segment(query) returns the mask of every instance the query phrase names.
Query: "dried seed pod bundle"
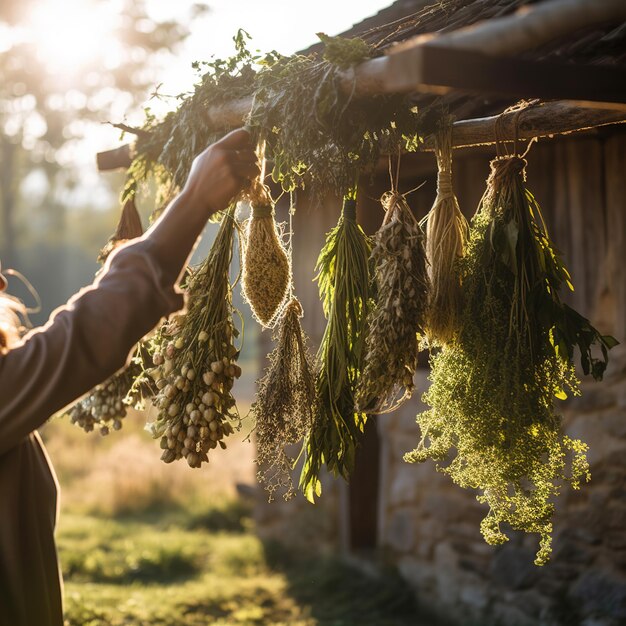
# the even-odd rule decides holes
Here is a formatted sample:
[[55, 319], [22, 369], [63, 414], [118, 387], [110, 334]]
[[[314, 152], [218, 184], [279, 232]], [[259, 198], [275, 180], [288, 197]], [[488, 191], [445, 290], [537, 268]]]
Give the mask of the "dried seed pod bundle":
[[398, 192], [394, 184], [394, 189], [381, 199], [386, 212], [383, 223], [374, 237], [372, 258], [377, 297], [376, 303], [368, 317], [368, 329], [363, 371], [357, 394], [357, 405], [361, 411], [368, 413], [379, 413], [392, 411], [413, 394], [413, 379], [417, 365], [420, 340], [424, 333], [427, 311], [429, 283], [423, 233], [404, 196]]
[[329, 232], [317, 263], [317, 278], [324, 311], [328, 321], [318, 354], [319, 368], [316, 378], [316, 394], [315, 413], [311, 429], [303, 444], [305, 458], [300, 479], [300, 487], [307, 499], [312, 502], [321, 494], [320, 474], [324, 463], [332, 474], [348, 479], [354, 465], [355, 452], [365, 425], [366, 415], [355, 408], [354, 395], [362, 367], [362, 359], [365, 343], [365, 322], [369, 305], [369, 261], [371, 242], [356, 221], [356, 190], [344, 199], [343, 212], [336, 227]]
[[[126, 416], [128, 407], [140, 408], [144, 397], [149, 393], [148, 388], [139, 384], [143, 369], [142, 363], [143, 353], [140, 345], [131, 360], [130, 364], [115, 374], [103, 383], [98, 385], [86, 396], [74, 404], [68, 412], [71, 422], [90, 432], [98, 425], [101, 435], [107, 435], [111, 429], [118, 430], [122, 428], [122, 420]], [[98, 260], [103, 264], [109, 255], [117, 246], [126, 241], [140, 236], [144, 233], [141, 220], [134, 201], [134, 187], [124, 194], [125, 199], [115, 232], [101, 251]]]
[[434, 345], [443, 345], [453, 341], [458, 331], [461, 306], [461, 288], [458, 262], [463, 256], [469, 233], [469, 224], [461, 212], [452, 185], [452, 149], [451, 145], [452, 121], [451, 116], [444, 116], [439, 123], [439, 129], [436, 135], [436, 155], [438, 170], [437, 198], [425, 219], [426, 225], [426, 252], [428, 260], [431, 285], [430, 305], [427, 333], [429, 341]]
[[269, 493], [269, 500], [273, 500], [276, 491], [283, 490], [283, 496], [286, 501], [295, 495], [292, 479], [294, 459], [289, 456], [286, 447], [297, 443], [303, 439], [309, 431], [312, 423], [315, 400], [315, 385], [313, 360], [307, 346], [308, 340], [302, 328], [300, 320], [303, 314], [301, 305], [297, 298], [292, 297], [279, 320], [274, 336], [276, 346], [269, 356], [269, 365], [263, 377], [258, 383], [258, 394], [253, 409], [256, 420], [257, 463], [261, 466], [257, 476]]
[[107, 435], [112, 430], [120, 430], [129, 407], [137, 409], [141, 408], [143, 399], [141, 387], [135, 382], [141, 377], [143, 369], [140, 356], [137, 352], [129, 365], [96, 387], [86, 396], [73, 405], [68, 412], [71, 423], [75, 424], [80, 427], [86, 432], [91, 432], [97, 426], [101, 435]]
[[[585, 444], [563, 435], [555, 398], [565, 398], [565, 390], [578, 395], [578, 384], [573, 365], [574, 347], [579, 347], [585, 372], [600, 378], [606, 366], [609, 349], [617, 342], [611, 337], [600, 335], [587, 320], [560, 301], [559, 290], [565, 284], [571, 286], [569, 274], [549, 237], [536, 200], [525, 187], [524, 160], [516, 156], [494, 159], [486, 193], [473, 220], [466, 256], [461, 264], [464, 298], [460, 329], [454, 344], [447, 345], [431, 358], [431, 386], [423, 400], [432, 408], [416, 416], [422, 435], [419, 446], [404, 458], [410, 462], [432, 459], [443, 464], [438, 467], [462, 487], [480, 489], [478, 500], [490, 508], [480, 527], [488, 544], [500, 544], [509, 540], [500, 525], [541, 536], [535, 564], [542, 565], [550, 558], [554, 500], [565, 483], [576, 489], [589, 478]], [[602, 360], [591, 356], [592, 345], [602, 353]]]
[[232, 293], [229, 274], [236, 224], [233, 206], [224, 214], [218, 234], [205, 261], [189, 273], [186, 284], [188, 295], [188, 313], [174, 316], [160, 328], [150, 345], [154, 367], [148, 371], [158, 390], [153, 402], [159, 409], [156, 421], [147, 426], [153, 436], [161, 439], [162, 459], [166, 464], [184, 457], [190, 467], [198, 468], [208, 460], [208, 451], [218, 446], [225, 448], [224, 438], [234, 432], [232, 422], [239, 422], [235, 401], [231, 391], [235, 380], [241, 375], [241, 369], [236, 362], [239, 352], [233, 341], [239, 334], [233, 323]]
[[273, 203], [268, 190], [258, 179], [249, 194], [252, 211], [247, 223], [243, 249], [242, 292], [249, 304], [256, 319], [265, 327], [271, 327], [275, 322], [288, 293], [291, 277], [291, 270], [288, 257], [280, 237], [274, 217]]

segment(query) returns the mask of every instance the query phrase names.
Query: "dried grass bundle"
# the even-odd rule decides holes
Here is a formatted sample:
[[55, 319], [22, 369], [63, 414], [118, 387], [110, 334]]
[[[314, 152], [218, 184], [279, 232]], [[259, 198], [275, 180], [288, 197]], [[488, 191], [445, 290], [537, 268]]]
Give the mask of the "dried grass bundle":
[[458, 331], [461, 306], [461, 288], [458, 262], [463, 256], [469, 233], [468, 222], [461, 212], [452, 185], [452, 117], [444, 116], [439, 123], [439, 129], [436, 135], [436, 156], [438, 168], [438, 181], [437, 196], [434, 204], [425, 219], [426, 225], [426, 252], [428, 260], [431, 286], [430, 311], [428, 316], [427, 335], [430, 342], [435, 345], [444, 345], [453, 341]]
[[356, 222], [356, 193], [344, 200], [343, 212], [337, 225], [328, 235], [317, 264], [319, 292], [328, 321], [318, 354], [319, 368], [316, 378], [316, 394], [315, 413], [311, 429], [304, 443], [305, 459], [300, 480], [300, 487], [308, 500], [313, 502], [315, 496], [321, 495], [320, 473], [324, 463], [333, 475], [348, 479], [354, 465], [356, 447], [364, 428], [366, 415], [355, 408], [354, 395], [362, 368], [362, 359], [365, 343], [365, 323], [369, 305], [369, 258], [371, 251], [371, 241]]
[[256, 319], [265, 327], [272, 327], [280, 313], [281, 307], [287, 296], [291, 278], [291, 270], [286, 251], [279, 235], [274, 216], [273, 203], [268, 190], [262, 183], [261, 179], [256, 181], [248, 196], [253, 210], [247, 222], [243, 249], [242, 292], [249, 304]]
[[141, 219], [136, 206], [133, 192], [125, 201], [123, 205], [121, 214], [117, 225], [116, 230], [102, 249], [98, 257], [99, 262], [104, 263], [111, 252], [118, 246], [128, 240], [142, 236], [143, 230]]
[[391, 412], [411, 396], [414, 388], [413, 379], [417, 365], [420, 340], [424, 333], [428, 303], [429, 282], [423, 232], [403, 195], [398, 192], [395, 188], [383, 197], [382, 202], [386, 212], [384, 221], [375, 236], [371, 259], [373, 263], [377, 294], [376, 304], [368, 316], [368, 333], [366, 342], [365, 365], [357, 395], [357, 407], [367, 413]]
[[292, 479], [294, 459], [289, 456], [285, 448], [302, 440], [310, 430], [315, 405], [315, 387], [313, 359], [307, 347], [308, 340], [301, 326], [302, 308], [298, 299], [293, 296], [285, 308], [274, 335], [276, 346], [269, 356], [269, 366], [259, 384], [257, 398], [253, 406], [256, 422], [257, 462], [261, 467], [257, 475], [269, 493], [269, 501], [273, 500], [276, 491], [284, 490], [283, 496], [286, 501], [295, 495]]

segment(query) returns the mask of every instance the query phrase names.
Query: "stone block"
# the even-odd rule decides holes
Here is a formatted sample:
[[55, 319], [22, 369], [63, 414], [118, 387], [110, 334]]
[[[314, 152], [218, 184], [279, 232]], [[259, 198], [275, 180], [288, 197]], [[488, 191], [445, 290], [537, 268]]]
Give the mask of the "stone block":
[[408, 582], [411, 587], [417, 591], [423, 596], [431, 596], [436, 588], [435, 567], [430, 563], [416, 559], [411, 556], [401, 556], [397, 563], [398, 569], [404, 579]]
[[608, 433], [601, 416], [591, 416], [588, 414], [576, 414], [566, 423], [565, 428], [566, 434], [575, 439], [580, 439], [589, 445], [589, 450], [587, 454], [588, 461], [592, 467], [606, 459], [613, 454], [624, 454], [624, 444], [622, 440]]
[[408, 552], [414, 547], [416, 534], [415, 530], [414, 513], [411, 509], [398, 509], [392, 513], [387, 525], [385, 532], [385, 544], [397, 552]]
[[474, 613], [481, 611], [487, 607], [489, 600], [488, 587], [485, 585], [466, 584], [461, 588], [460, 597], [461, 603], [470, 607]]
[[497, 603], [493, 608], [491, 612], [492, 619], [490, 619], [490, 623], [496, 624], [499, 626], [538, 626], [536, 619], [528, 615], [522, 610], [514, 605], [502, 603]]
[[[608, 433], [612, 435], [623, 439], [626, 438], [626, 415], [623, 410], [622, 412], [612, 412], [603, 417], [603, 422]], [[626, 385], [620, 392], [620, 405], [622, 409], [626, 408]]]
[[463, 520], [466, 512], [467, 503], [459, 495], [457, 486], [454, 492], [443, 491], [429, 492], [423, 497], [422, 509], [445, 526], [449, 527], [451, 523]]
[[519, 590], [528, 588], [535, 584], [539, 577], [539, 573], [538, 569], [534, 564], [534, 559], [535, 555], [533, 550], [527, 547], [514, 545], [509, 543], [498, 549], [491, 563], [490, 573], [492, 581], [502, 587], [509, 589]]
[[413, 464], [402, 463], [393, 466], [393, 472], [389, 479], [390, 484], [387, 496], [388, 502], [388, 506], [392, 507], [408, 503], [416, 503], [421, 495], [421, 491], [426, 487], [422, 484], [420, 467]]
[[581, 612], [585, 615], [620, 620], [626, 621], [626, 578], [621, 576], [597, 569], [585, 571], [571, 588], [569, 595], [572, 600], [580, 605]]

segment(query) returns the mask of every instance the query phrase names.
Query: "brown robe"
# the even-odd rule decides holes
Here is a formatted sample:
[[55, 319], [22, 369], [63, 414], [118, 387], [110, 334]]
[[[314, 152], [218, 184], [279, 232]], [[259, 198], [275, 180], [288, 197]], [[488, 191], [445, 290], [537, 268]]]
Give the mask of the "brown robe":
[[160, 319], [183, 306], [183, 296], [173, 287], [207, 216], [180, 205], [176, 211], [171, 211], [143, 238], [129, 243], [112, 254], [99, 278], [53, 314], [46, 326], [28, 334], [19, 345], [0, 358], [0, 626], [63, 626], [62, 587], [53, 535], [57, 514], [57, 482], [36, 429], [51, 416], [123, 367], [134, 344], [157, 324]]

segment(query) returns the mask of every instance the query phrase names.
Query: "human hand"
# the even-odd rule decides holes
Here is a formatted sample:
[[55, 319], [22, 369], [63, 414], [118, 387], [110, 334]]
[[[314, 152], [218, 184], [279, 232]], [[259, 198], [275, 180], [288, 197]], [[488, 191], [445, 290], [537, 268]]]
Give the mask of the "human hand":
[[226, 208], [236, 194], [240, 192], [260, 171], [249, 133], [244, 129], [238, 129], [231, 132], [224, 137], [207, 148], [195, 158], [189, 175], [181, 195], [193, 205], [205, 210], [210, 214]]

